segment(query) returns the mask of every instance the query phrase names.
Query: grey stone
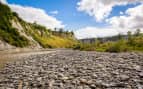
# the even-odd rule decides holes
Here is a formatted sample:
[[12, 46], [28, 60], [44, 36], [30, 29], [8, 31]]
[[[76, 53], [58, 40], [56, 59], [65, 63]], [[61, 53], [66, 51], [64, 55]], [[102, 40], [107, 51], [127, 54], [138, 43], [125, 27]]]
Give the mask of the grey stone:
[[122, 74], [117, 77], [121, 78], [119, 79], [123, 81], [127, 81], [131, 78], [127, 75], [122, 75]]
[[140, 71], [139, 76], [143, 78], [143, 72], [141, 72]]
[[60, 50], [60, 52], [57, 52], [49, 54], [39, 54], [28, 56], [24, 56], [23, 58], [19, 58], [23, 61], [19, 61], [12, 63], [7, 64], [5, 68], [2, 70], [0, 70], [0, 89], [7, 89], [9, 88], [16, 89], [19, 84], [19, 80], [23, 80], [23, 89], [28, 89], [26, 88], [33, 89], [85, 89], [130, 89], [129, 86], [134, 89], [139, 88], [137, 89], [142, 89], [143, 82], [142, 81], [143, 75], [142, 71], [143, 55], [142, 53], [138, 54], [139, 53], [102, 53], [94, 52], [82, 51], [64, 50]]

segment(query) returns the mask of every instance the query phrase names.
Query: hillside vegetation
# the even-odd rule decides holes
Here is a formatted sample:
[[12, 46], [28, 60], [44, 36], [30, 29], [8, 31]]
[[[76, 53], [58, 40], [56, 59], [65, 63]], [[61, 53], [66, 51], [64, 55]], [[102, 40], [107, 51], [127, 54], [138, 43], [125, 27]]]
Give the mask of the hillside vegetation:
[[120, 34], [118, 37], [118, 40], [116, 41], [109, 41], [103, 42], [97, 39], [96, 40], [94, 43], [85, 43], [79, 42], [76, 46], [75, 44], [74, 49], [84, 50], [88, 51], [92, 51], [107, 52], [126, 52], [137, 51], [135, 52], [139, 51], [143, 51], [143, 34], [142, 32], [141, 34], [139, 29], [133, 34], [130, 33], [132, 32], [128, 32], [127, 39], [123, 38]]
[[18, 47], [36, 47], [53, 48], [64, 48], [71, 47], [77, 42], [74, 36], [73, 32], [69, 32], [65, 31], [62, 29], [60, 29], [57, 31], [49, 29], [46, 28], [46, 27], [36, 24], [36, 22], [34, 23], [28, 23], [23, 20], [19, 17], [17, 13], [11, 11], [11, 9], [6, 5], [4, 5], [0, 3], [0, 40], [1, 40], [8, 43], [9, 44]]
[[11, 21], [14, 16], [9, 7], [5, 5], [1, 4], [0, 5], [0, 40], [3, 40], [12, 45], [18, 46], [19, 47], [23, 47], [28, 45], [29, 43], [27, 39], [19, 34], [16, 28], [12, 27], [12, 25], [10, 21]]

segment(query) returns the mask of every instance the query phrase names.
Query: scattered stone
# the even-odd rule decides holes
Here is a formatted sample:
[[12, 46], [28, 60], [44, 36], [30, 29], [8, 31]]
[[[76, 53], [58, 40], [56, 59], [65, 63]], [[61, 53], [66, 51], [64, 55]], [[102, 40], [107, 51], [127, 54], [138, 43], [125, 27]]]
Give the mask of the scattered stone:
[[38, 77], [37, 80], [38, 81], [42, 81], [42, 77]]
[[138, 65], [134, 65], [133, 68], [138, 71], [142, 71], [141, 67]]
[[[142, 82], [143, 76], [142, 68], [143, 60], [143, 54], [141, 53], [109, 53], [88, 52], [84, 51], [62, 50], [49, 54], [37, 54], [20, 58], [23, 61], [19, 61], [7, 64], [5, 68], [1, 70], [0, 71], [0, 89], [17, 89], [19, 86], [23, 89], [143, 89], [143, 80]], [[22, 83], [20, 84], [19, 80], [22, 80]]]
[[143, 89], [143, 85], [137, 84], [137, 89]]
[[68, 80], [70, 78], [68, 77], [62, 77], [62, 80]]
[[52, 88], [55, 81], [53, 80], [52, 79], [49, 83], [49, 88]]
[[81, 84], [88, 84], [88, 81], [85, 79], [81, 79], [79, 80]]
[[89, 86], [91, 89], [96, 89], [96, 85], [93, 84]]
[[131, 78], [127, 75], [122, 75], [122, 74], [118, 76], [121, 81], [127, 81]]
[[140, 72], [139, 75], [142, 79], [143, 77], [143, 72]]

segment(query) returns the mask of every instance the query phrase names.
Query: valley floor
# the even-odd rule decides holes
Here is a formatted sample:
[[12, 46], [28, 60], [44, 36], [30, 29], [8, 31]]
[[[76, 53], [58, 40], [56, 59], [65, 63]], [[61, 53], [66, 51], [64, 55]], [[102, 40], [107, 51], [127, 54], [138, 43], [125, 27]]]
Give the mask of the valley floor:
[[18, 59], [17, 61], [6, 64], [4, 68], [0, 70], [0, 89], [143, 89], [143, 53], [110, 53], [88, 52], [84, 51], [62, 50], [53, 50], [51, 51], [47, 51], [35, 52], [30, 54], [26, 54], [26, 53], [22, 56], [16, 57], [20, 54], [14, 56]]

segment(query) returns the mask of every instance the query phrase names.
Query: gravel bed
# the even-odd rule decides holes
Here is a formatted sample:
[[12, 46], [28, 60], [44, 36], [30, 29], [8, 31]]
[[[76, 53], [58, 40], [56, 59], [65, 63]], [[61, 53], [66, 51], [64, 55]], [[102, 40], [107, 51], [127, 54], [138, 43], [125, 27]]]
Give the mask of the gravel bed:
[[20, 61], [14, 61], [16, 62], [6, 64], [5, 68], [0, 71], [0, 89], [143, 89], [143, 53], [109, 53], [89, 52], [81, 51], [65, 50], [61, 50], [56, 52], [44, 54], [38, 54], [22, 57]]

